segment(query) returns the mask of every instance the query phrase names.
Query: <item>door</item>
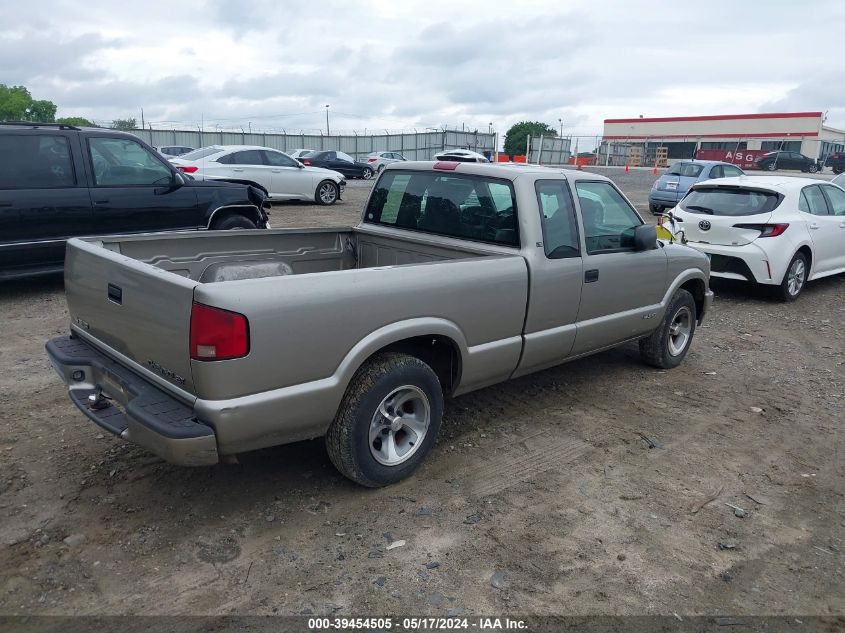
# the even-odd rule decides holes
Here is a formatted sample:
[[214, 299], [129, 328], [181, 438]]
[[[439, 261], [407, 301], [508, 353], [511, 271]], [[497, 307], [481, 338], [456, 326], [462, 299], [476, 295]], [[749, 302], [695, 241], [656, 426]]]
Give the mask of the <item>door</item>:
[[829, 272], [842, 270], [845, 266], [845, 192], [834, 186], [825, 184], [805, 188], [801, 194], [806, 194], [810, 205], [811, 212], [817, 209], [824, 208], [827, 213], [819, 213], [810, 218], [807, 224], [816, 254], [816, 264], [814, 268], [816, 272]]
[[264, 162], [263, 151], [255, 149], [238, 151], [221, 157], [216, 161], [223, 168], [215, 170], [214, 177], [230, 179], [247, 180], [258, 184], [265, 188], [268, 192], [272, 192], [272, 178], [271, 167]]
[[59, 268], [63, 265], [66, 239], [94, 233], [90, 197], [83, 170], [77, 136], [38, 130], [22, 134], [0, 134], [0, 276], [12, 275], [18, 270], [37, 268]]
[[[542, 235], [542, 250], [530, 248], [529, 304], [526, 316], [523, 355], [515, 376], [558, 364], [571, 354], [576, 336], [576, 323], [582, 290], [583, 280], [582, 250], [573, 200], [568, 181], [562, 180], [543, 180], [535, 181], [534, 186], [539, 212], [539, 225]], [[530, 231], [535, 218], [526, 218], [524, 224]]]
[[269, 168], [271, 175], [271, 186], [269, 190], [273, 196], [286, 199], [309, 199], [314, 197], [315, 191], [313, 184], [313, 174], [306, 169], [301, 167], [299, 163], [282, 152], [273, 150], [262, 151], [264, 161]]
[[164, 160], [135, 140], [127, 138], [99, 137], [89, 137], [87, 143], [93, 179], [91, 191], [96, 234], [111, 234], [181, 229], [195, 229], [201, 224], [195, 189], [188, 186], [175, 186], [174, 181], [174, 171]]
[[584, 256], [583, 286], [577, 319], [578, 327], [573, 354], [585, 353], [652, 331], [661, 315], [660, 305], [666, 289], [667, 259], [663, 248], [641, 251], [634, 250], [633, 239], [635, 229], [644, 223], [632, 206], [611, 182], [578, 180], [575, 185], [581, 216]]
[[327, 168], [338, 172], [348, 177], [355, 177], [360, 176], [360, 169], [356, 167], [351, 157], [341, 152], [335, 152], [333, 151], [328, 153], [327, 158], [328, 163]]

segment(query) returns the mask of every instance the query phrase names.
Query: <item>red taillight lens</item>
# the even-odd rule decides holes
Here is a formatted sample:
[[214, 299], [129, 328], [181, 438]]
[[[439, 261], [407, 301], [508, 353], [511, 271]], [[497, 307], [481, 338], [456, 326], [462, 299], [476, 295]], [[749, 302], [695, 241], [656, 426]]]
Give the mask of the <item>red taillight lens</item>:
[[198, 166], [177, 166], [178, 170], [184, 173], [194, 173], [198, 170]]
[[377, 159], [373, 157], [369, 157], [371, 158], [368, 158], [368, 162], [371, 163], [377, 162], [376, 161]]
[[193, 360], [209, 361], [234, 359], [246, 356], [249, 351], [249, 338], [248, 323], [246, 317], [240, 314], [194, 302], [192, 306], [190, 328], [190, 353]]
[[787, 223], [780, 224], [735, 224], [734, 228], [748, 229], [753, 230], [760, 230], [760, 238], [767, 237], [775, 237], [784, 233], [790, 224]]
[[311, 161], [308, 159], [300, 159], [300, 160], [304, 165], [309, 166], [311, 165]]

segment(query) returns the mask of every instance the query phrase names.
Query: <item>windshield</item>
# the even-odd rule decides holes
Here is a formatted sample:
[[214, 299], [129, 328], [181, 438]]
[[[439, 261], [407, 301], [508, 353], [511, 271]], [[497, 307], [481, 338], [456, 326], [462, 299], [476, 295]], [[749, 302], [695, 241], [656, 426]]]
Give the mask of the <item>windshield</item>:
[[698, 177], [705, 166], [693, 163], [676, 163], [667, 173], [667, 175], [674, 175], [688, 177]]
[[719, 216], [746, 216], [769, 213], [780, 203], [780, 197], [775, 192], [735, 188], [718, 187], [720, 188], [703, 188], [693, 189], [680, 204], [682, 209], [695, 213], [701, 213]]
[[222, 148], [212, 147], [205, 147], [187, 153], [179, 157], [180, 158], [186, 160], [195, 160], [204, 158], [208, 156], [222, 152]]

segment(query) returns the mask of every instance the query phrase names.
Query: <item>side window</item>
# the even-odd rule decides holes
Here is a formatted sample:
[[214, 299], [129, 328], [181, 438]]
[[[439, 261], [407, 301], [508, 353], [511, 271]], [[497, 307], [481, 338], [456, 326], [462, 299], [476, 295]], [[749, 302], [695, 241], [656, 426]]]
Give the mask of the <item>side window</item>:
[[711, 179], [721, 178], [724, 177], [723, 167], [721, 165], [717, 165], [712, 168], [710, 172], [709, 177]]
[[75, 177], [67, 139], [63, 136], [41, 135], [0, 135], [0, 189], [49, 188], [75, 186]]
[[743, 175], [743, 172], [739, 168], [731, 166], [722, 166], [723, 177], [738, 177]]
[[829, 215], [829, 212], [826, 200], [819, 186], [814, 185], [806, 187], [802, 190], [802, 200], [806, 200], [806, 211], [803, 205], [799, 201], [799, 209], [814, 215]]
[[575, 183], [584, 226], [586, 248], [588, 255], [611, 251], [633, 249], [633, 239], [635, 228], [644, 223], [614, 186], [607, 182], [582, 182]]
[[264, 165], [261, 151], [257, 150], [243, 150], [245, 151], [236, 152], [230, 155], [229, 164], [240, 165]]
[[297, 163], [288, 156], [280, 152], [270, 151], [263, 151], [262, 153], [266, 160], [266, 164], [279, 167], [297, 167]]
[[354, 161], [351, 156], [342, 152], [336, 152], [337, 159], [352, 163]]
[[137, 142], [129, 139], [93, 137], [87, 142], [91, 158], [96, 186], [149, 186], [165, 184], [171, 181], [172, 173], [158, 158]]
[[580, 253], [576, 220], [574, 209], [570, 192], [567, 182], [558, 180], [539, 180], [534, 183], [541, 216], [544, 248], [546, 256], [551, 259], [578, 257]]
[[845, 192], [844, 192], [836, 187], [828, 185], [821, 186], [822, 187], [830, 207], [831, 214], [838, 216], [845, 216]]

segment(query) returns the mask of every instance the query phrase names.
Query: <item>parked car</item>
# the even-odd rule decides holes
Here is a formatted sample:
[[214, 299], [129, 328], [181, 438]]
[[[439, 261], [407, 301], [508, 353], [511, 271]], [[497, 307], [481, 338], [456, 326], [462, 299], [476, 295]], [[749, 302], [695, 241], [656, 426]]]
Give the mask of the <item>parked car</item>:
[[372, 190], [360, 223], [353, 228], [275, 230], [184, 240], [152, 235], [100, 241], [71, 240], [66, 291], [72, 333], [47, 343], [48, 355], [81, 413], [109, 432], [142, 445], [170, 462], [187, 465], [214, 464], [223, 456], [324, 435], [329, 455], [342, 474], [365, 486], [382, 486], [405, 478], [417, 467], [436, 440], [447, 395], [458, 395], [637, 339], [644, 362], [664, 369], [680, 365], [712, 300], [707, 257], [679, 243], [658, 247], [654, 225], [646, 224], [610, 179], [587, 172], [428, 162], [405, 162], [387, 166]]
[[216, 181], [222, 180], [249, 184], [260, 188], [267, 193], [270, 200], [295, 200], [314, 201], [319, 204], [330, 205], [341, 199], [346, 183], [344, 176], [337, 172], [311, 166], [307, 167], [279, 150], [257, 146], [235, 145], [228, 146], [216, 145], [200, 149], [170, 161], [179, 169], [199, 180]]
[[184, 146], [159, 146], [154, 148], [161, 154], [167, 158], [177, 157], [190, 152], [194, 151], [195, 148]]
[[487, 163], [491, 162], [486, 157], [479, 153], [470, 150], [460, 149], [449, 149], [435, 154], [434, 159], [440, 161], [465, 162]]
[[654, 214], [661, 213], [664, 209], [673, 207], [684, 197], [691, 186], [697, 182], [716, 178], [744, 176], [744, 171], [734, 165], [719, 161], [691, 160], [675, 162], [669, 169], [654, 182], [649, 197], [649, 209]]
[[376, 173], [380, 173], [386, 165], [397, 162], [408, 161], [402, 154], [395, 152], [389, 152], [383, 151], [381, 152], [372, 152], [367, 157], [367, 161]]
[[826, 158], [824, 165], [827, 167], [831, 167], [833, 172], [836, 174], [842, 174], [845, 169], [845, 152], [834, 152]]
[[777, 178], [759, 176], [727, 179], [696, 184], [673, 212], [681, 227], [689, 245], [707, 254], [711, 261], [711, 276], [745, 280], [774, 287], [783, 300], [792, 301], [798, 297], [807, 281], [845, 272], [845, 191], [838, 186], [813, 179], [794, 177]]
[[289, 156], [295, 159], [298, 159], [307, 154], [314, 152], [316, 150], [308, 149], [296, 149], [290, 152], [287, 152]]
[[329, 169], [340, 173], [349, 178], [357, 178], [366, 180], [371, 179], [375, 172], [373, 167], [369, 163], [357, 162], [349, 155], [339, 151], [315, 151], [301, 156], [299, 159], [304, 165]]
[[788, 151], [774, 151], [765, 154], [756, 161], [757, 167], [762, 170], [773, 171], [780, 169], [797, 170], [804, 172], [815, 173], [820, 170], [820, 166], [817, 160], [809, 158], [798, 152]]
[[61, 272], [65, 258], [65, 241], [72, 237], [164, 231], [267, 227], [266, 196], [260, 190], [239, 184], [196, 182], [179, 173], [162, 155], [133, 135], [109, 129], [80, 128], [55, 124], [18, 124], [0, 123], [0, 280]]

